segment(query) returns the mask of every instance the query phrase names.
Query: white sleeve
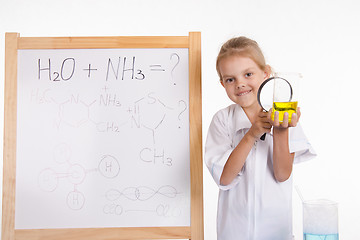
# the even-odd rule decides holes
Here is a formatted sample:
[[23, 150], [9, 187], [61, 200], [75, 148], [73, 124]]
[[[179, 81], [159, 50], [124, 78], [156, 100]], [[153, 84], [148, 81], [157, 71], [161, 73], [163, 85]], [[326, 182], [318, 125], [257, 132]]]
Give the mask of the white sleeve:
[[295, 153], [294, 163], [298, 163], [309, 160], [315, 157], [316, 153], [306, 137], [300, 124], [299, 123], [296, 127], [292, 128], [290, 128], [289, 147], [290, 153]]
[[220, 184], [220, 178], [222, 174], [224, 166], [228, 159], [234, 148], [232, 145], [232, 140], [227, 127], [227, 124], [224, 123], [224, 116], [221, 115], [219, 111], [213, 118], [209, 128], [205, 146], [205, 158], [204, 156], [205, 163], [213, 178], [216, 183], [221, 190], [227, 190], [238, 184], [239, 178], [242, 174], [243, 170], [237, 176], [230, 184], [225, 186]]

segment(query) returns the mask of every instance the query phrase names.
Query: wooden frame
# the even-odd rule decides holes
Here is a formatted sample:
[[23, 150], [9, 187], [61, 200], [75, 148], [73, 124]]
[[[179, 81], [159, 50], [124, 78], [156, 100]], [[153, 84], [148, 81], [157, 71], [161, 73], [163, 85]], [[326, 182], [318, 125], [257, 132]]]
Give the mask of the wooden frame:
[[[62, 239], [73, 240], [86, 240], [145, 239], [184, 239], [203, 240], [204, 236], [203, 221], [203, 183], [202, 154], [202, 136], [201, 73], [201, 34], [197, 32], [190, 32], [189, 36], [173, 37], [58, 37], [20, 37], [20, 33], [6, 33], [5, 40], [5, 91], [4, 124], [3, 193], [2, 220], [2, 239], [11, 240], [58, 240]], [[190, 135], [190, 166], [191, 196], [191, 222], [190, 227], [145, 227], [123, 228], [97, 228], [75, 229], [39, 229], [19, 230], [15, 229], [15, 201], [16, 179], [16, 137], [17, 115], [17, 55], [19, 49], [83, 49], [87, 48], [189, 48], [189, 91]]]

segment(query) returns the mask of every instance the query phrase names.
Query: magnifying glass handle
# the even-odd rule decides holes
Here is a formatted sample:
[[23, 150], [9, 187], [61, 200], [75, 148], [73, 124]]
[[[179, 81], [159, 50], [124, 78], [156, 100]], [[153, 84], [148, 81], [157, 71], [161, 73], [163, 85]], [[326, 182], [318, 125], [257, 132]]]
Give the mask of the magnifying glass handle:
[[263, 141], [264, 141], [266, 136], [266, 133], [265, 133], [259, 138]]

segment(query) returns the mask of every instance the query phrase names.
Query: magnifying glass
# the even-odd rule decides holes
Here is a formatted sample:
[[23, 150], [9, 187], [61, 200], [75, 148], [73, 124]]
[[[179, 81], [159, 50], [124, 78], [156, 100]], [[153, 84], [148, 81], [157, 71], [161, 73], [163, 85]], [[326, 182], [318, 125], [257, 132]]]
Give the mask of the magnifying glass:
[[[274, 102], [291, 102], [291, 101], [293, 97], [293, 89], [289, 81], [284, 78], [280, 77], [273, 77], [266, 79], [260, 86], [257, 94], [257, 98], [258, 102], [264, 111], [267, 112], [272, 108], [273, 108]], [[265, 133], [261, 136], [260, 140], [265, 140], [266, 133], [265, 135]]]

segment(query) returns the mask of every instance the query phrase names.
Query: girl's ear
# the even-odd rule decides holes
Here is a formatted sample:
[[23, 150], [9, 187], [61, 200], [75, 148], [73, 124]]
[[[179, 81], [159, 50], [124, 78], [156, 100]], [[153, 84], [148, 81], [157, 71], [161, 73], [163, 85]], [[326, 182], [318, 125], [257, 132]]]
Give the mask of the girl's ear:
[[271, 78], [270, 77], [272, 73], [272, 69], [270, 65], [266, 65], [265, 68], [264, 75], [265, 79]]

